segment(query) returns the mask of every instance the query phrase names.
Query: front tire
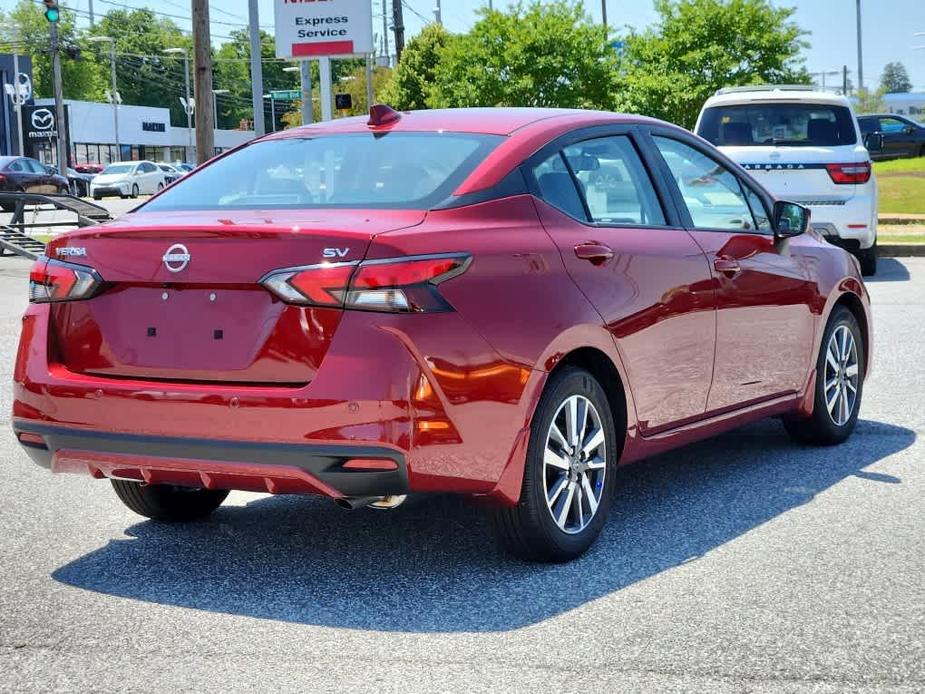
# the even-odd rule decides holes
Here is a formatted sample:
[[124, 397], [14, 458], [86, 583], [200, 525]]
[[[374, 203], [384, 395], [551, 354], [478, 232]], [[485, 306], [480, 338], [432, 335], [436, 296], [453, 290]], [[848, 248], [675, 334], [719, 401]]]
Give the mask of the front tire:
[[859, 325], [853, 313], [844, 306], [837, 306], [831, 316], [823, 337], [816, 365], [814, 403], [813, 414], [809, 417], [793, 417], [784, 419], [784, 426], [793, 439], [802, 444], [820, 446], [838, 445], [848, 439], [855, 428], [861, 403], [864, 380], [865, 347]]
[[491, 509], [493, 531], [503, 547], [515, 556], [528, 561], [563, 562], [577, 558], [594, 543], [606, 522], [614, 493], [617, 456], [617, 434], [610, 405], [602, 387], [588, 371], [574, 367], [567, 367], [553, 374], [540, 400], [533, 418], [520, 498], [516, 506]]
[[862, 276], [871, 276], [875, 274], [877, 270], [878, 252], [876, 239], [873, 245], [868, 249], [863, 249], [858, 252], [858, 258], [861, 270]]
[[133, 184], [131, 191], [131, 198], [137, 198], [139, 195], [139, 188], [137, 184]]
[[180, 487], [171, 485], [150, 485], [132, 481], [112, 479], [111, 483], [117, 495], [126, 506], [137, 514], [159, 521], [172, 522], [186, 522], [204, 518], [216, 510], [230, 493], [226, 490], [212, 490]]

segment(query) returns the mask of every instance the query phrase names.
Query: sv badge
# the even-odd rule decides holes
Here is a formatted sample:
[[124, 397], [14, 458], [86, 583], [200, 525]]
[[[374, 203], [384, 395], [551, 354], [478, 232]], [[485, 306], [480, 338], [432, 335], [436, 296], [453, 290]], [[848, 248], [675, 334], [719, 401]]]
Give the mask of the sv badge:
[[349, 248], [323, 248], [323, 258], [342, 258], [346, 257], [349, 251]]

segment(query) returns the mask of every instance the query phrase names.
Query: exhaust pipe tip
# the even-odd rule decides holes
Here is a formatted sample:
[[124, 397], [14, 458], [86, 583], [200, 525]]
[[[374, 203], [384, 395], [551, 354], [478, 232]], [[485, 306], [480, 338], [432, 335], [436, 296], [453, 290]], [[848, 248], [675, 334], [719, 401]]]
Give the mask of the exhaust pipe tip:
[[408, 495], [392, 495], [388, 496], [345, 497], [339, 497], [334, 499], [334, 503], [338, 506], [346, 510], [354, 510], [365, 507], [368, 507], [380, 510], [386, 510], [395, 508], [402, 504], [406, 499]]

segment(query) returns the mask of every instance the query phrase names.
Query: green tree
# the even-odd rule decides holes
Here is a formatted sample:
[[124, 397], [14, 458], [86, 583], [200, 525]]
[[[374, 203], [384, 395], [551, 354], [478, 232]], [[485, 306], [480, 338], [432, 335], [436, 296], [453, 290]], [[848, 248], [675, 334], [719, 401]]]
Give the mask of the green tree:
[[437, 53], [434, 82], [426, 101], [430, 107], [500, 106], [527, 106], [608, 108], [612, 106], [617, 63], [616, 51], [608, 44], [605, 27], [593, 23], [581, 6], [562, 0], [551, 2], [516, 3], [505, 12], [481, 10], [481, 18], [467, 34], [454, 37]]
[[[149, 9], [111, 10], [87, 32], [86, 37], [107, 36], [115, 39], [117, 87], [124, 104], [166, 107], [170, 109], [172, 125], [186, 125], [186, 116], [178, 97], [185, 96], [183, 61], [164, 53], [164, 49], [176, 47], [191, 49], [191, 41], [172, 20], [158, 17]], [[104, 66], [104, 83], [108, 86], [110, 44], [106, 43], [95, 43], [84, 41], [85, 54], [96, 54], [96, 62]]]
[[872, 92], [866, 88], [858, 89], [856, 93], [855, 108], [856, 113], [861, 114], [882, 113], [885, 109], [883, 97], [886, 92], [882, 86], [876, 90]]
[[408, 42], [403, 51], [400, 62], [394, 70], [381, 95], [377, 91], [377, 98], [381, 101], [401, 110], [423, 109], [428, 107], [430, 94], [435, 81], [435, 71], [441, 57], [441, 53], [452, 36], [440, 24], [428, 24]]
[[673, 122], [691, 128], [705, 100], [721, 87], [764, 83], [810, 83], [810, 78], [803, 65], [801, 51], [807, 45], [802, 39], [805, 32], [791, 20], [794, 9], [774, 6], [767, 0], [655, 0], [655, 8], [660, 18], [655, 26], [641, 33], [632, 33], [626, 37], [618, 93], [618, 103], [621, 110], [641, 113]]
[[[43, 7], [29, 0], [22, 0], [9, 14], [3, 18], [3, 26], [0, 31], [3, 41], [12, 43], [18, 47], [21, 53], [28, 54], [32, 58], [34, 91], [37, 98], [53, 97], [52, 73], [49, 49], [50, 45], [49, 23], [44, 16]], [[102, 98], [104, 87], [102, 71], [93, 54], [84, 52], [79, 59], [62, 50], [61, 57], [63, 92], [65, 99], [98, 100]], [[75, 14], [63, 9], [59, 23], [59, 41], [64, 50], [78, 45], [78, 33], [75, 21]]]
[[905, 66], [900, 62], [889, 62], [885, 66], [880, 79], [880, 87], [884, 93], [906, 93], [911, 92], [913, 86]]

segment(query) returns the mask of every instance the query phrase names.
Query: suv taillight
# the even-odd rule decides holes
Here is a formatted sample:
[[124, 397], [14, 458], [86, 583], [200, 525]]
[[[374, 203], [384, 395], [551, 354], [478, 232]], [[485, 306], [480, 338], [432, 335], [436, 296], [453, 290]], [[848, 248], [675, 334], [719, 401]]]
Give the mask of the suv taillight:
[[859, 163], [836, 164], [826, 164], [826, 168], [833, 182], [837, 184], [861, 184], [865, 183], [870, 179], [871, 173], [871, 166], [870, 162], [857, 162]]
[[437, 285], [464, 272], [472, 259], [468, 254], [453, 253], [422, 256], [413, 256], [348, 263], [328, 263], [273, 271], [260, 280], [261, 284], [286, 303], [389, 312], [422, 312], [452, 310], [437, 290]]
[[102, 284], [102, 280], [94, 269], [87, 267], [50, 259], [43, 256], [37, 259], [30, 272], [29, 283], [29, 300], [35, 303], [43, 303], [69, 301], [90, 298]]

